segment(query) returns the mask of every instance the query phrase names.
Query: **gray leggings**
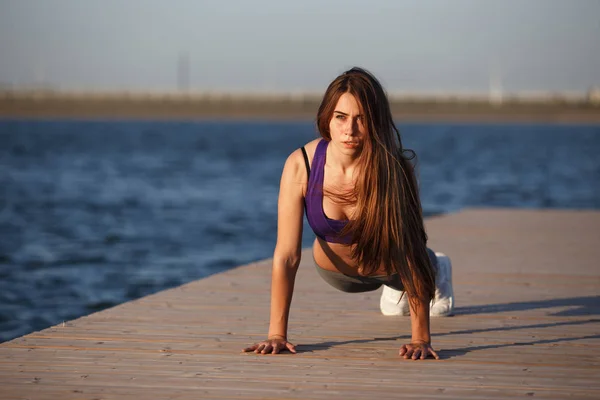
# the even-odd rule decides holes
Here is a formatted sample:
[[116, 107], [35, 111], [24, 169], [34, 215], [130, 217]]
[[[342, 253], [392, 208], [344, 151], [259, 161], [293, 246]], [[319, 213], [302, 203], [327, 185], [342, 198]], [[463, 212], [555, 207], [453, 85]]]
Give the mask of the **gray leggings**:
[[[397, 272], [389, 276], [382, 275], [372, 276], [350, 276], [345, 274], [324, 269], [315, 262], [316, 269], [322, 279], [338, 290], [349, 293], [355, 293], [373, 291], [385, 285], [397, 290], [404, 291], [403, 285]], [[428, 248], [427, 250], [433, 266], [437, 269], [437, 258], [432, 250]]]

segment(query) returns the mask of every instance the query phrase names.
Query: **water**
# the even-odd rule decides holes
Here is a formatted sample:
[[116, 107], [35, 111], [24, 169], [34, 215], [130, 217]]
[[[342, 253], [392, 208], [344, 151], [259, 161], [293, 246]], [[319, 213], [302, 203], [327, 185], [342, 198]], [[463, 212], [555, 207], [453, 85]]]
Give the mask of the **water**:
[[[271, 256], [275, 245], [278, 184], [283, 163], [290, 152], [317, 136], [312, 123], [222, 122], [133, 122], [18, 121], [0, 120], [0, 342], [236, 266]], [[426, 215], [451, 212], [470, 206], [600, 209], [600, 126], [482, 125], [400, 125], [405, 146], [418, 152], [423, 209]], [[309, 246], [314, 236], [306, 225], [302, 245]]]

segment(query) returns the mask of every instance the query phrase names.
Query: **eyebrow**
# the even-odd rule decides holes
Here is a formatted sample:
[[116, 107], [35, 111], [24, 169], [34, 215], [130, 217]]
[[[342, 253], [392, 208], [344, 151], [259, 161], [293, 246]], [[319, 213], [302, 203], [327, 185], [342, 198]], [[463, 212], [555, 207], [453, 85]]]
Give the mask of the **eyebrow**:
[[[339, 111], [335, 110], [334, 113], [336, 113], [341, 114], [345, 116], [349, 116], [349, 114]], [[358, 114], [360, 115], [356, 115], [361, 117], [364, 115], [362, 114]]]

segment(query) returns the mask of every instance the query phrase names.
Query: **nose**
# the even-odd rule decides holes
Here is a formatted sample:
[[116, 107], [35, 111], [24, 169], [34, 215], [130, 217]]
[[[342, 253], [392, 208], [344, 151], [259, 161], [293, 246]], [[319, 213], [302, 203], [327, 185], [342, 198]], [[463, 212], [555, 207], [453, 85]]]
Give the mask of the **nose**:
[[344, 124], [344, 134], [348, 135], [349, 136], [355, 136], [358, 132], [358, 120], [355, 118], [348, 118], [346, 122], [346, 124]]

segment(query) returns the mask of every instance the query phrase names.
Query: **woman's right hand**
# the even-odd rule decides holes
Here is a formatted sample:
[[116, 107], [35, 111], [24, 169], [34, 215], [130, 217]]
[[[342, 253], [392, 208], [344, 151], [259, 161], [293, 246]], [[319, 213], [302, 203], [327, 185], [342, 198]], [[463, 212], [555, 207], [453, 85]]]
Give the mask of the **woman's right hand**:
[[281, 336], [276, 337], [268, 338], [268, 340], [262, 341], [244, 349], [243, 348], [243, 352], [253, 352], [257, 354], [276, 354], [282, 351], [288, 350], [292, 353], [296, 354], [295, 345], [287, 341], [287, 339]]

